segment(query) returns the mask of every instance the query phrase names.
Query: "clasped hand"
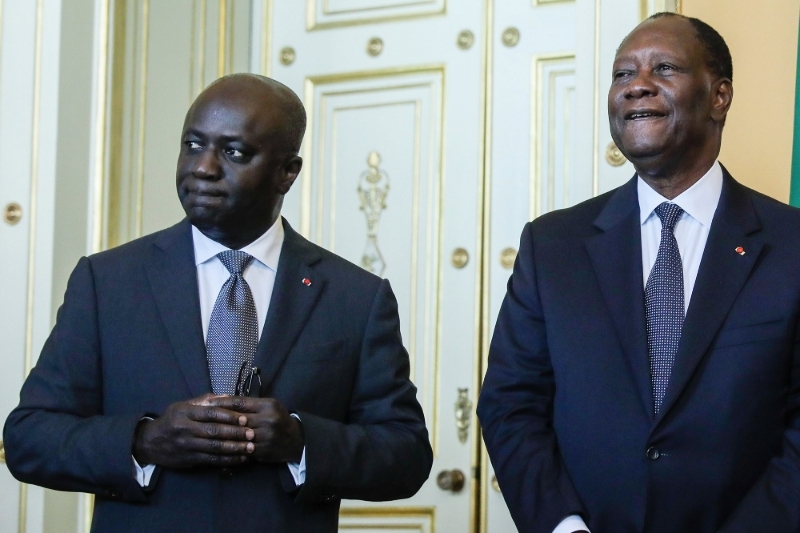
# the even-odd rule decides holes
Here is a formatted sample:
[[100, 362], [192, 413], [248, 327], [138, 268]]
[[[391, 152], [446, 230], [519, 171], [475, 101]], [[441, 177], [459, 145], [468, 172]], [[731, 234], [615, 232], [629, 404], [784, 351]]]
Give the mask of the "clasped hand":
[[301, 424], [276, 399], [207, 394], [195, 399], [170, 405], [162, 416], [151, 421], [142, 421], [137, 428], [134, 441], [133, 454], [139, 464], [153, 464], [174, 468], [185, 468], [204, 465], [225, 466], [241, 464], [249, 460], [256, 460], [264, 462], [299, 462], [303, 452], [304, 442]]

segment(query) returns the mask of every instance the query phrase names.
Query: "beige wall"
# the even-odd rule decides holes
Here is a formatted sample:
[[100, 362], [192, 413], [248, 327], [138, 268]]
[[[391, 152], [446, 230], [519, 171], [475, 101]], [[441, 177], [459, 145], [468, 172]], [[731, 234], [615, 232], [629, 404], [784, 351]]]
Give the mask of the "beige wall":
[[795, 82], [797, 59], [798, 25], [800, 14], [800, 0], [682, 0], [682, 14], [702, 19], [720, 32], [730, 47], [734, 66], [734, 100], [726, 128], [720, 160], [738, 180], [749, 186], [784, 202], [788, 201], [792, 152]]

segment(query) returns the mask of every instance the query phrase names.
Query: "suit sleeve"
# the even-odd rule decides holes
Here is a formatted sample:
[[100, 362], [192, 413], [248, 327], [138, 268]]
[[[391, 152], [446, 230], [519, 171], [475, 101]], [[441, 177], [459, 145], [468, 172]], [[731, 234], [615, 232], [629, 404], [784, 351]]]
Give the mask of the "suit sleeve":
[[552, 533], [562, 520], [571, 515], [587, 516], [564, 465], [552, 423], [555, 385], [547, 338], [546, 319], [537, 284], [532, 228], [530, 222], [523, 231], [518, 255], [491, 342], [488, 366], [477, 409], [489, 455], [505, 500], [518, 529], [530, 533]]
[[24, 383], [20, 395], [20, 403], [10, 414], [4, 426], [4, 437], [7, 465], [14, 477], [21, 481], [58, 490], [88, 492], [111, 498], [145, 502], [145, 494], [134, 479], [131, 453], [134, 430], [142, 414], [123, 416], [107, 416], [103, 414], [102, 401], [103, 395], [101, 357], [96, 296], [90, 259], [82, 258], [71, 275], [63, 304], [58, 313], [56, 325], [45, 344], [38, 361]]
[[306, 444], [306, 481], [298, 495], [299, 502], [330, 501], [341, 498], [380, 501], [412, 497], [428, 478], [432, 464], [432, 452], [422, 410], [416, 398], [416, 389], [409, 379], [409, 359], [401, 340], [396, 300], [387, 281], [383, 279], [373, 300], [361, 348], [359, 367], [351, 398], [348, 423], [342, 423], [304, 412], [298, 412], [304, 428]]
[[733, 512], [721, 529], [720, 533], [746, 533], [756, 531], [768, 531], [772, 533], [795, 533], [800, 530], [800, 320], [796, 327], [792, 356], [787, 411], [787, 424], [780, 453], [770, 461], [764, 473]]

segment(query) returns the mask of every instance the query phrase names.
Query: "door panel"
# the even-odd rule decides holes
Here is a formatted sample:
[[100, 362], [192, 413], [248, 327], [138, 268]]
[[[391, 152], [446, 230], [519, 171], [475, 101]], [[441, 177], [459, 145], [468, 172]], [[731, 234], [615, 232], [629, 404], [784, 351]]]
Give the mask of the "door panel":
[[308, 78], [306, 93], [313, 129], [304, 146], [304, 158], [311, 170], [302, 184], [300, 229], [315, 242], [376, 274], [390, 279], [398, 300], [402, 334], [409, 352], [412, 378], [419, 388], [419, 399], [432, 432], [431, 439], [435, 447], [438, 443], [436, 400], [439, 379], [437, 362], [440, 358], [434, 321], [439, 314], [440, 266], [439, 242], [442, 226], [440, 203], [442, 184], [442, 108], [444, 68], [434, 67], [342, 76]]
[[[411, 359], [412, 374], [425, 415], [435, 456], [432, 476], [415, 497], [395, 503], [343, 502], [340, 530], [467, 532], [475, 526], [474, 469], [477, 465], [478, 436], [473, 406], [480, 361], [475, 327], [479, 311], [479, 214], [482, 186], [482, 40], [484, 1], [471, 0], [447, 7], [444, 1], [321, 0], [317, 1], [264, 3], [269, 40], [262, 45], [269, 73], [303, 97], [309, 118], [303, 149], [304, 167], [300, 179], [284, 201], [283, 215], [308, 238], [370, 271], [389, 279], [398, 299], [402, 334]], [[463, 488], [456, 492], [439, 489], [435, 480], [440, 471], [460, 470], [466, 478]]]

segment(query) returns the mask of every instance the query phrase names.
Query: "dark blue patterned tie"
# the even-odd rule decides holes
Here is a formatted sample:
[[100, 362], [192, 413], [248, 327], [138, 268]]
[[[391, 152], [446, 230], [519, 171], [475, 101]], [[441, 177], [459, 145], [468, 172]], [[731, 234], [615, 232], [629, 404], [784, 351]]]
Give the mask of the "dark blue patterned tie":
[[661, 239], [656, 260], [646, 283], [645, 294], [648, 346], [655, 410], [655, 414], [659, 413], [663, 401], [678, 347], [685, 315], [683, 271], [681, 257], [673, 231], [676, 223], [684, 211], [676, 204], [665, 202], [656, 207], [655, 211], [662, 223]]
[[242, 275], [247, 266], [253, 261], [253, 257], [241, 251], [230, 250], [216, 254], [231, 275], [221, 288], [211, 315], [206, 340], [208, 361], [213, 393], [235, 395], [242, 376], [249, 374], [258, 341], [258, 323], [253, 297], [249, 286]]

